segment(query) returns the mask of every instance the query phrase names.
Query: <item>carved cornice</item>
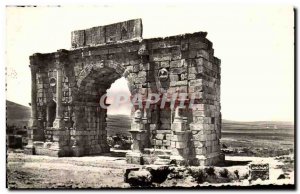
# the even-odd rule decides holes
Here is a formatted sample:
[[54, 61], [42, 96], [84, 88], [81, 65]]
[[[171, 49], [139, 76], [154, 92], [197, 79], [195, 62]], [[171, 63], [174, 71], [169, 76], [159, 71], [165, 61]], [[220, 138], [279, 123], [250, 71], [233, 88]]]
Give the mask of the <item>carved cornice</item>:
[[35, 67], [33, 66], [38, 66], [40, 64], [41, 58], [41, 54], [40, 53], [36, 53], [34, 54], [29, 57], [30, 63], [30, 67], [33, 68]]
[[59, 50], [55, 53], [55, 62], [56, 68], [62, 68], [66, 63], [67, 65], [68, 59], [68, 51], [63, 49]]

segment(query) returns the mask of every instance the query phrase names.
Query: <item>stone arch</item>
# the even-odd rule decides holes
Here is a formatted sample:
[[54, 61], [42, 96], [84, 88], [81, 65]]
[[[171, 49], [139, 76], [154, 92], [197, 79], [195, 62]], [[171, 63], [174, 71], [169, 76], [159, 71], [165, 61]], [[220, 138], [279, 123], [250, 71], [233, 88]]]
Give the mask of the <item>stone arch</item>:
[[75, 155], [91, 155], [109, 152], [109, 147], [107, 143], [106, 119], [107, 115], [107, 109], [100, 106], [100, 100], [103, 95], [106, 95], [107, 91], [115, 81], [123, 76], [127, 79], [126, 68], [122, 64], [109, 61], [101, 61], [87, 65], [79, 74], [76, 84], [77, 91], [74, 97], [74, 106], [75, 122], [73, 126], [74, 132], [73, 138], [73, 145], [71, 145]]
[[90, 76], [90, 74], [96, 71], [97, 72], [101, 75], [108, 73], [112, 73], [112, 71], [114, 75], [119, 75], [120, 77], [124, 74], [125, 70], [125, 68], [120, 64], [116, 63], [112, 61], [108, 62], [109, 61], [102, 61], [104, 60], [97, 62], [93, 62], [90, 64], [86, 65], [84, 69], [79, 73], [79, 77], [77, 81], [77, 86], [79, 89], [81, 85], [83, 80]]
[[[102, 153], [107, 151], [105, 128], [105, 110], [101, 109], [97, 99], [104, 94], [114, 80], [122, 76], [127, 78], [131, 95], [139, 94], [143, 97], [137, 102], [142, 102], [142, 106], [133, 106], [131, 114], [133, 119], [130, 132], [133, 140], [133, 151], [125, 156], [128, 163], [144, 164], [149, 163], [165, 164], [167, 157], [179, 164], [190, 162], [195, 165], [212, 165], [224, 159], [220, 152], [221, 124], [220, 87], [221, 61], [214, 56], [213, 44], [206, 37], [207, 33], [203, 32], [160, 38], [142, 39], [142, 22], [138, 19], [114, 24], [92, 28], [95, 33], [91, 33], [91, 29], [81, 30], [72, 32], [72, 43], [73, 47], [70, 51], [61, 49], [53, 53], [36, 53], [30, 56], [31, 80], [31, 107], [32, 111], [30, 122], [27, 153], [44, 153], [48, 155], [63, 156], [71, 155], [75, 156]], [[166, 110], [167, 106], [163, 103], [161, 98], [156, 102], [147, 99], [152, 93], [159, 94], [187, 93], [189, 98], [185, 101], [185, 105], [194, 102], [191, 110], [183, 109], [187, 106], [177, 106], [172, 109]], [[53, 127], [45, 128], [44, 124], [47, 107], [47, 101], [55, 98], [56, 104], [56, 116]], [[177, 113], [186, 111], [188, 116], [184, 114], [175, 114], [174, 109]], [[152, 155], [156, 156], [155, 162], [151, 159]], [[146, 106], [150, 101], [151, 109]], [[44, 139], [48, 141], [41, 144]], [[171, 102], [165, 102], [170, 106]], [[147, 138], [151, 140], [148, 144]]]

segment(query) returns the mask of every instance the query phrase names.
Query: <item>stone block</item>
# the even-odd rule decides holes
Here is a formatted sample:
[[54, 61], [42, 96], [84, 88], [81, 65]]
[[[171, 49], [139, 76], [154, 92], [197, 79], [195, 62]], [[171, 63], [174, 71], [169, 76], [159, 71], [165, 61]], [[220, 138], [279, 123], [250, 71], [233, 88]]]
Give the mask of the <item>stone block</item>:
[[152, 177], [151, 173], [147, 170], [141, 169], [143, 170], [133, 171], [129, 172], [127, 180], [127, 184], [128, 183], [132, 186], [144, 186], [151, 185], [152, 181]]
[[[197, 99], [204, 99], [205, 97], [205, 95], [203, 93], [204, 88], [203, 85], [198, 85], [196, 86], [189, 86], [189, 94], [190, 98]], [[190, 79], [189, 81], [191, 81]]]
[[198, 155], [204, 155], [208, 152], [206, 152], [206, 147], [203, 147], [199, 148], [195, 148], [195, 154]]
[[189, 50], [182, 53], [183, 54], [183, 58], [187, 58], [192, 59], [197, 57], [197, 50], [193, 49], [194, 50], [189, 49]]
[[173, 51], [172, 53], [171, 60], [177, 60], [181, 59], [181, 52], [179, 51]]
[[210, 116], [209, 112], [207, 112], [203, 110], [193, 110], [193, 116], [197, 117], [201, 117]]
[[152, 131], [157, 129], [157, 124], [150, 124], [150, 130]]
[[144, 124], [140, 123], [136, 123], [132, 122], [131, 126], [131, 130], [136, 130], [137, 131], [145, 129], [144, 128]]
[[71, 40], [72, 40], [71, 44], [73, 48], [81, 47], [84, 46], [85, 40], [85, 31], [83, 30], [79, 30], [77, 31], [73, 31], [71, 34]]
[[172, 55], [170, 54], [156, 54], [154, 55], [150, 55], [150, 61], [158, 62], [161, 61], [171, 61], [172, 57]]
[[143, 164], [152, 164], [156, 161], [158, 157], [154, 155], [149, 156], [151, 155], [143, 155]]
[[188, 80], [193, 80], [197, 78], [197, 74], [195, 74], [189, 73], [188, 76]]
[[138, 77], [145, 77], [147, 75], [146, 71], [139, 71], [138, 73]]
[[187, 46], [189, 46], [188, 43], [182, 42], [181, 45], [181, 50], [183, 51], [187, 51], [189, 47]]
[[182, 131], [186, 131], [187, 127], [186, 128], [186, 123], [178, 123], [180, 122], [177, 123], [173, 122], [171, 127], [172, 131], [176, 131], [181, 132]]
[[155, 131], [157, 132], [155, 133], [160, 134], [170, 134], [171, 132], [171, 130], [169, 129], [165, 130], [159, 129]]
[[187, 147], [187, 143], [185, 142], [176, 142], [176, 148], [183, 149], [181, 148], [186, 148]]
[[185, 59], [182, 59], [180, 60], [171, 61], [170, 64], [170, 68], [180, 68], [187, 67], [187, 62], [186, 64]]
[[163, 145], [168, 146], [170, 145], [170, 140], [163, 140]]
[[159, 68], [166, 68], [170, 67], [170, 62], [168, 61], [161, 61], [159, 66], [161, 67]]
[[195, 80], [190, 80], [189, 82], [189, 86], [201, 86], [205, 83], [204, 82], [202, 79], [199, 79]]
[[171, 140], [172, 139], [172, 135], [170, 134], [166, 134], [166, 140]]
[[201, 123], [197, 122], [199, 123], [193, 123], [189, 124], [190, 130], [195, 131], [199, 131], [204, 130], [204, 126], [203, 125], [205, 124]]
[[156, 134], [156, 139], [159, 140], [163, 140], [165, 136], [164, 134]]
[[210, 58], [210, 56], [208, 52], [209, 51], [203, 50], [199, 50], [196, 52], [196, 56], [199, 57], [201, 57], [207, 60], [211, 59]]
[[205, 121], [205, 117], [194, 116], [193, 119], [193, 123], [196, 124], [202, 124], [207, 123]]
[[181, 81], [171, 82], [170, 84], [171, 88], [173, 86], [187, 86], [188, 85], [188, 81], [186, 80]]
[[206, 141], [206, 134], [204, 134], [200, 132], [199, 132], [195, 134], [193, 134], [193, 140], [204, 141]]
[[33, 145], [28, 145], [24, 147], [24, 154], [28, 155], [32, 155], [35, 154], [35, 150]]
[[177, 75], [170, 75], [169, 77], [171, 82], [174, 82], [179, 81], [179, 75], [175, 74]]
[[171, 124], [169, 123], [163, 123], [160, 125], [160, 129], [165, 130], [171, 129]]
[[175, 141], [171, 141], [170, 145], [173, 149], [174, 148], [176, 147], [176, 142]]
[[[206, 146], [209, 147], [213, 146], [212, 145], [212, 141], [210, 140], [209, 140], [206, 141]], [[206, 136], [208, 137], [206, 138], [211, 139], [209, 137], [211, 136], [209, 135]]]
[[180, 74], [185, 73], [188, 71], [186, 70], [188, 69], [179, 67], [177, 68], [171, 68], [170, 70], [170, 74]]
[[176, 135], [172, 135], [171, 140], [174, 141], [183, 141], [181, 142], [187, 141], [187, 136], [188, 138], [187, 134], [178, 134]]
[[193, 140], [192, 142], [192, 146], [196, 148], [201, 148], [206, 146], [206, 144], [203, 140], [202, 142], [197, 140]]
[[196, 42], [198, 43], [190, 43], [189, 48], [192, 49], [208, 49], [208, 45], [206, 43], [200, 42]]
[[160, 146], [162, 145], [162, 140], [156, 140], [155, 143], [155, 145]]
[[[187, 91], [188, 87], [186, 86], [178, 86], [180, 87], [176, 87], [175, 91], [177, 92], [175, 93], [183, 94], [181, 93], [186, 94], [187, 94]], [[187, 96], [186, 97], [187, 99]]]

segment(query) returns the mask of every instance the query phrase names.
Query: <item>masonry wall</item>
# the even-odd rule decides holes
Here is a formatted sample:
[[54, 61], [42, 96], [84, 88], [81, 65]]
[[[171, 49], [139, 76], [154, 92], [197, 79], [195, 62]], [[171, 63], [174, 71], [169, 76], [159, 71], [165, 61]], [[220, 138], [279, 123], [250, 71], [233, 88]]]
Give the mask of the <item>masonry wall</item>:
[[[150, 79], [150, 86], [148, 89], [149, 93], [153, 92], [166, 93], [171, 95], [175, 93], [188, 93], [190, 100], [194, 99], [194, 106], [191, 108], [185, 108], [183, 115], [187, 117], [186, 130], [188, 132], [183, 135], [178, 135], [172, 130], [171, 126], [174, 120], [174, 111], [167, 108], [160, 110], [158, 127], [154, 134], [152, 141], [152, 146], [159, 149], [172, 149], [174, 153], [177, 153], [185, 158], [191, 159], [196, 158], [209, 158], [195, 161], [201, 163], [201, 165], [208, 164], [212, 164], [218, 160], [220, 151], [221, 125], [220, 100], [220, 60], [214, 57], [214, 52], [211, 42], [205, 38], [206, 34], [198, 33], [193, 35], [187, 36], [175, 37], [163, 39], [156, 39], [148, 40], [149, 56], [150, 67], [155, 67], [149, 70], [148, 74], [154, 76], [154, 79]], [[169, 77], [168, 81], [158, 84], [157, 72], [162, 68], [166, 68], [169, 72]], [[150, 87], [154, 85], [161, 85], [158, 88]], [[157, 123], [151, 123], [151, 125], [155, 125]], [[150, 128], [156, 128], [153, 126]]]

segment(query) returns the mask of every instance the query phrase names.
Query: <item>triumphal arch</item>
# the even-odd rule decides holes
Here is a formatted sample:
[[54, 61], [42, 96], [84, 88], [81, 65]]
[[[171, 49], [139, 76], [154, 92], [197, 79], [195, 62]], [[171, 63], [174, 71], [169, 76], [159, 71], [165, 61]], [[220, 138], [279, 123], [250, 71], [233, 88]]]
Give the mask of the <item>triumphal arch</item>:
[[204, 165], [212, 165], [224, 159], [220, 153], [221, 122], [220, 103], [220, 60], [214, 56], [213, 44], [206, 38], [207, 32], [199, 32], [162, 38], [142, 39], [143, 28], [141, 19], [136, 19], [109, 25], [96, 27], [88, 29], [73, 31], [71, 35], [72, 48], [68, 50], [59, 50], [55, 52], [46, 54], [36, 53], [30, 56], [31, 79], [32, 83], [31, 96], [31, 107], [32, 111], [29, 130], [29, 143], [25, 150], [29, 154], [56, 156], [78, 156], [102, 154], [110, 151], [107, 142], [106, 121], [107, 109], [101, 106], [100, 98], [105, 105], [105, 98], [102, 98], [113, 82], [121, 77], [126, 77], [132, 97], [136, 100], [132, 107], [132, 115], [130, 132], [133, 140], [131, 151], [127, 153], [126, 158], [128, 163], [142, 164], [175, 162], [179, 164]]

